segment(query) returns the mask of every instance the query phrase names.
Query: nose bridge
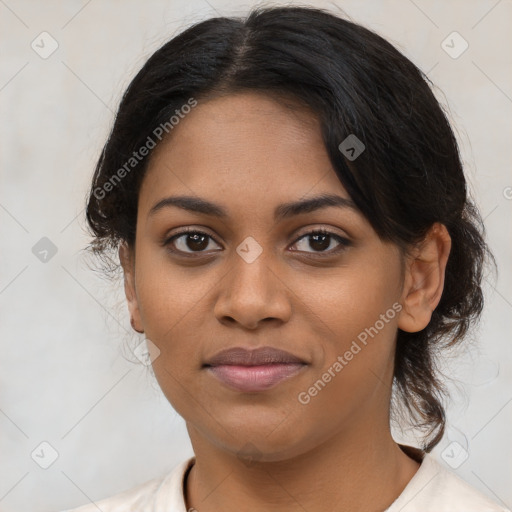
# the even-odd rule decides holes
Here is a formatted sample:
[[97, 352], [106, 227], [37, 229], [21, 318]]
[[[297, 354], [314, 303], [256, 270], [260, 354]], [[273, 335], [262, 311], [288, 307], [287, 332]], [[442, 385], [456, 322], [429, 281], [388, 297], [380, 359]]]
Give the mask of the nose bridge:
[[290, 307], [285, 288], [276, 275], [276, 266], [272, 260], [272, 249], [262, 247], [253, 237], [247, 237], [237, 248], [229, 263], [230, 271], [225, 280], [214, 311], [219, 320], [223, 317], [230, 317], [240, 323], [250, 325], [254, 325], [260, 320], [267, 318], [279, 318], [286, 321], [290, 312]]
[[255, 295], [254, 300], [259, 300], [264, 301], [269, 298], [268, 294], [272, 293], [275, 283], [272, 282], [275, 278], [274, 271], [272, 271], [271, 251], [268, 247], [264, 248], [254, 237], [248, 236], [240, 243], [236, 249], [236, 254], [233, 254], [232, 270], [233, 274], [230, 284], [231, 294], [236, 293], [241, 296], [252, 293]]

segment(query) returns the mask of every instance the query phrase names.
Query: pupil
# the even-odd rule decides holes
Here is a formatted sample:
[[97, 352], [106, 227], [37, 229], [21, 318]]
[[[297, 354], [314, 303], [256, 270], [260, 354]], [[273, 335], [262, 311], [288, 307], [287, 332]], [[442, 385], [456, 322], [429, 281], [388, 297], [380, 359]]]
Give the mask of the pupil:
[[[322, 234], [314, 234], [316, 235], [312, 235], [313, 243], [318, 243], [320, 244], [320, 248], [316, 247], [310, 242], [310, 246], [314, 249], [316, 250], [320, 250], [325, 249], [329, 247], [329, 241], [326, 242], [328, 243], [325, 243], [327, 239], [328, 239], [330, 235]], [[318, 240], [321, 236], [323, 238], [323, 242], [318, 242]]]
[[[189, 249], [194, 250], [201, 250], [206, 248], [208, 244], [208, 242], [204, 243], [207, 238], [205, 235], [195, 234], [191, 235], [188, 235], [187, 245]], [[192, 239], [194, 239], [193, 240], [192, 244], [188, 242]]]

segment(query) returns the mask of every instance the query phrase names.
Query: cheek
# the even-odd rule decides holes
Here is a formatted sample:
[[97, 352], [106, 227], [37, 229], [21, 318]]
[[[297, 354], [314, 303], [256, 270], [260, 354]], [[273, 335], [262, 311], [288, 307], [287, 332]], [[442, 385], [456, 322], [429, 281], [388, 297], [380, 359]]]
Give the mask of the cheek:
[[383, 255], [381, 259], [361, 258], [357, 261], [332, 271], [319, 280], [317, 276], [301, 280], [301, 299], [318, 319], [325, 324], [331, 337], [346, 340], [354, 337], [371, 326], [390, 308], [399, 300], [400, 282], [400, 269], [398, 263], [393, 258], [386, 259]]
[[[358, 418], [373, 414], [386, 414], [392, 382], [397, 313], [393, 307], [393, 301], [391, 297], [374, 289], [374, 293], [356, 287], [351, 290], [347, 289], [336, 296], [333, 291], [326, 293], [321, 312], [321, 321], [317, 323], [323, 335], [315, 340], [323, 348], [306, 382], [302, 382], [295, 399], [303, 409], [303, 421], [307, 423], [324, 424], [329, 431], [336, 431]], [[330, 329], [323, 328], [326, 323]]]
[[[205, 310], [205, 298], [210, 290], [215, 286], [219, 279], [216, 273], [203, 270], [172, 265], [164, 252], [159, 249], [153, 250], [142, 247], [136, 261], [137, 293], [139, 309], [146, 330], [147, 338], [153, 337], [158, 346], [169, 348], [169, 342], [173, 337], [187, 328], [187, 337], [202, 330], [201, 324], [196, 322], [206, 319]], [[186, 327], [194, 319], [194, 325]]]
[[322, 353], [319, 357], [315, 378], [328, 382], [327, 386], [329, 390], [320, 401], [333, 399], [339, 403], [355, 402], [355, 395], [362, 396], [369, 393], [379, 383], [379, 379], [388, 380], [392, 371], [392, 365], [397, 327], [400, 271], [398, 260], [390, 258], [386, 259], [383, 255], [382, 259], [360, 260], [357, 265], [348, 265], [326, 280], [322, 286], [311, 287], [306, 281], [306, 287], [310, 290], [306, 293], [310, 321], [317, 324], [316, 332], [321, 332]]
[[194, 390], [194, 383], [201, 365], [198, 349], [206, 342], [205, 333], [209, 332], [206, 322], [208, 315], [205, 297], [215, 283], [207, 273], [192, 279], [190, 269], [181, 269], [175, 265], [173, 269], [165, 258], [146, 256], [142, 250], [138, 261], [141, 269], [138, 273], [137, 292], [139, 308], [145, 331], [145, 336], [157, 345], [160, 351], [159, 356], [153, 361], [152, 365], [156, 380], [167, 399], [178, 413], [188, 418], [192, 416], [191, 403], [198, 405], [201, 401], [200, 394]]

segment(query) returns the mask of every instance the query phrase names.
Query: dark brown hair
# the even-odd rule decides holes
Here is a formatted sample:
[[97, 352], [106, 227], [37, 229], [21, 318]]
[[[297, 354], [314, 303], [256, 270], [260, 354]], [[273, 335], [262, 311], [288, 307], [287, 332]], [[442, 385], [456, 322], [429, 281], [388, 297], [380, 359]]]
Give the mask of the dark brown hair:
[[[483, 238], [484, 230], [479, 212], [469, 197], [457, 143], [444, 111], [434, 96], [429, 78], [386, 40], [366, 28], [320, 9], [301, 7], [256, 8], [245, 19], [218, 17], [194, 25], [166, 43], [152, 55], [129, 85], [121, 101], [112, 130], [97, 164], [86, 208], [87, 219], [94, 238], [90, 246], [94, 253], [104, 257], [122, 241], [134, 245], [139, 188], [147, 167], [149, 155], [141, 157], [139, 148], [158, 142], [154, 129], [165, 125], [192, 97], [198, 101], [216, 95], [252, 90], [296, 99], [311, 109], [320, 121], [324, 144], [339, 180], [381, 239], [394, 242], [404, 251], [421, 241], [434, 222], [446, 225], [452, 241], [442, 297], [427, 327], [419, 332], [410, 333], [398, 330], [394, 374], [394, 397], [401, 399], [416, 426], [425, 432], [423, 450], [430, 451], [442, 438], [445, 422], [442, 398], [444, 391], [436, 370], [435, 357], [440, 348], [458, 343], [483, 310], [481, 282], [485, 259], [492, 256]], [[365, 145], [365, 150], [351, 162], [338, 146], [350, 135], [354, 135]]]

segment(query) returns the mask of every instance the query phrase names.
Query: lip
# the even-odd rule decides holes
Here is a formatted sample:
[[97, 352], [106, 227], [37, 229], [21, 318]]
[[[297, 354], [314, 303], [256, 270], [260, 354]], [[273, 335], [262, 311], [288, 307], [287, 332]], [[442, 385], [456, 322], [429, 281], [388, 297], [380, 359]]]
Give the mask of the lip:
[[208, 372], [232, 389], [244, 392], [257, 392], [269, 389], [281, 382], [296, 375], [308, 364], [298, 357], [288, 352], [270, 347], [262, 347], [252, 350], [248, 350], [241, 347], [235, 347], [218, 353], [204, 365]]
[[236, 390], [244, 392], [257, 392], [269, 389], [288, 378], [292, 377], [302, 370], [307, 365], [299, 363], [291, 363], [287, 364], [279, 363], [274, 364], [251, 366], [227, 365], [220, 365], [207, 368], [209, 372], [226, 385]]
[[250, 350], [242, 347], [236, 347], [224, 350], [219, 352], [206, 362], [205, 366], [233, 365], [248, 366], [265, 365], [278, 363], [285, 364], [306, 364], [306, 362], [298, 357], [286, 351], [268, 346]]

